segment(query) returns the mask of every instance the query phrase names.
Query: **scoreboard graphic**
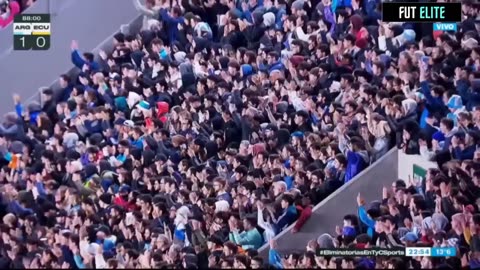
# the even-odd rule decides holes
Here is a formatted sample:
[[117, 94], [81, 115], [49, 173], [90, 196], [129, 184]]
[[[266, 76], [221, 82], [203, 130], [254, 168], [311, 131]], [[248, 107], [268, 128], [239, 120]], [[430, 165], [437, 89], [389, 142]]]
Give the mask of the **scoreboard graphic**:
[[50, 47], [51, 25], [50, 22], [50, 14], [22, 14], [15, 16], [13, 26], [14, 42], [14, 50], [48, 50]]

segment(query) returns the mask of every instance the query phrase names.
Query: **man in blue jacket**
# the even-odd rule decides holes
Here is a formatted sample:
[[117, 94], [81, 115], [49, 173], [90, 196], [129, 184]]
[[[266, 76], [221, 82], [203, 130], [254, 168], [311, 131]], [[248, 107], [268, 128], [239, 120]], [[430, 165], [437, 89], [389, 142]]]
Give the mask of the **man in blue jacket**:
[[365, 200], [362, 198], [360, 192], [357, 196], [358, 214], [360, 220], [363, 224], [367, 226], [367, 234], [371, 237], [373, 237], [375, 232], [375, 228], [376, 222], [368, 213], [368, 212], [365, 207]]
[[182, 11], [180, 7], [176, 6], [172, 8], [172, 12], [170, 15], [170, 12], [165, 8], [160, 9], [160, 16], [159, 21], [163, 21], [166, 24], [168, 33], [169, 43], [172, 43], [173, 41], [177, 40], [178, 30], [179, 32], [178, 26], [179, 24], [183, 24], [184, 22], [184, 18], [182, 15]]
[[290, 225], [294, 223], [297, 218], [297, 212], [296, 208], [294, 204], [294, 199], [289, 195], [284, 195], [281, 200], [281, 206], [283, 211], [281, 215], [275, 220], [273, 225], [275, 232], [276, 235], [286, 228]]
[[441, 86], [436, 86], [431, 89], [428, 80], [420, 80], [421, 93], [425, 96], [425, 103], [426, 107], [422, 113], [420, 122], [422, 129], [426, 124], [426, 119], [427, 115], [432, 114], [430, 115], [435, 115], [439, 114], [440, 115], [445, 113], [445, 105], [442, 99], [445, 89]]
[[241, 15], [242, 18], [247, 20], [249, 23], [253, 23], [253, 19], [252, 14], [256, 11], [260, 11], [265, 14], [265, 9], [263, 5], [263, 0], [249, 0], [248, 2], [246, 1], [238, 1], [237, 4], [237, 9], [241, 11], [242, 17]]
[[83, 57], [80, 53], [78, 49], [78, 45], [77, 41], [73, 40], [71, 44], [71, 60], [72, 62], [75, 66], [83, 71], [89, 70], [92, 71], [97, 71], [100, 69], [100, 65], [96, 62], [94, 60], [94, 55], [91, 53], [83, 53]]
[[367, 0], [363, 1], [363, 10], [365, 11], [366, 15], [366, 21], [375, 22], [378, 20], [381, 20], [381, 13], [378, 11], [377, 6], [381, 2], [378, 0]]
[[440, 130], [445, 137], [444, 145], [443, 146], [442, 150], [445, 151], [450, 151], [450, 147], [452, 139], [452, 137], [456, 134], [458, 130], [454, 125], [454, 124], [453, 120], [447, 118], [443, 118], [440, 122]]
[[344, 136], [340, 140], [339, 146], [341, 151], [346, 156], [347, 160], [347, 166], [345, 176], [345, 183], [349, 182], [353, 178], [369, 165], [370, 161], [368, 153], [365, 149], [365, 146], [362, 140], [356, 137], [352, 137], [350, 140]]

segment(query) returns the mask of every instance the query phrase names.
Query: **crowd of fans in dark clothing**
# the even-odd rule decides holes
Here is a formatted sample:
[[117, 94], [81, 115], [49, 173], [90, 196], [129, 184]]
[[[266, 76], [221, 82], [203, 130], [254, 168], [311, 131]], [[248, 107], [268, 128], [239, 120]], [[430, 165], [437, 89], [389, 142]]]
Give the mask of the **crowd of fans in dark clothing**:
[[[462, 2], [463, 19], [456, 33], [433, 33], [430, 25], [381, 22], [381, 2], [374, 0], [254, 0], [242, 1], [228, 0], [190, 1], [133, 0], [133, 5], [145, 16], [139, 35], [118, 33], [114, 37], [113, 52], [100, 52], [99, 57], [80, 51], [78, 42], [72, 41], [71, 61], [80, 71], [78, 76], [60, 75], [60, 89], [42, 88], [42, 103], [23, 104], [19, 95], [14, 95], [15, 111], [6, 115], [4, 123], [0, 125], [1, 180], [0, 268], [356, 268], [476, 268], [480, 265], [479, 208], [480, 169], [479, 164], [480, 86], [479, 5], [471, 1]], [[292, 233], [300, 232], [313, 207], [385, 154], [394, 146], [408, 154], [421, 155], [440, 164], [438, 169], [429, 169], [426, 180], [406, 179], [395, 181], [391, 188], [384, 188], [382, 201], [367, 203], [358, 195], [358, 214], [347, 214], [335, 237], [325, 233], [309, 242], [304, 253], [280, 254], [276, 251], [274, 237], [294, 223]], [[350, 247], [354, 248], [420, 246], [456, 246], [458, 256], [446, 258], [342, 258], [317, 256], [318, 248]], [[260, 256], [257, 250], [269, 242], [269, 259]]]

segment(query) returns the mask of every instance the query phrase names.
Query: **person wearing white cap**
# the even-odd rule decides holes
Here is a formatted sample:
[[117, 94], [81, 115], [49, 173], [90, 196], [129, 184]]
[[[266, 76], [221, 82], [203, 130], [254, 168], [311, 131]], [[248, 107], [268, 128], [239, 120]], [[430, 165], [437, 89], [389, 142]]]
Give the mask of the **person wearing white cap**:
[[447, 118], [451, 119], [455, 122], [454, 123], [456, 127], [458, 123], [458, 114], [463, 111], [465, 111], [465, 106], [463, 106], [462, 98], [458, 95], [452, 95], [448, 100], [447, 106], [450, 112], [447, 114]]
[[215, 202], [215, 213], [222, 212], [228, 212], [228, 211], [230, 208], [230, 206], [228, 202], [224, 200], [220, 200]]

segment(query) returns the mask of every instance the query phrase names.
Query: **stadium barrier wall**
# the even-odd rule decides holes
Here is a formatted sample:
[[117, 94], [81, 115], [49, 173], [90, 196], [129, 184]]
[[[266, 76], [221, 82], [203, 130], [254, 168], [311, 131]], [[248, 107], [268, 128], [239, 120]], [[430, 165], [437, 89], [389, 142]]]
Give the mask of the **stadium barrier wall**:
[[[113, 35], [121, 29], [128, 28], [130, 33], [137, 33], [142, 25], [142, 17], [134, 7], [132, 1], [106, 0], [43, 0], [36, 3], [23, 12], [26, 14], [51, 13], [51, 48], [47, 51], [13, 51], [13, 23], [0, 31], [0, 79], [1, 83], [0, 100], [0, 115], [13, 110], [12, 93], [18, 93], [25, 104], [35, 100], [39, 101], [38, 89], [43, 86], [51, 86], [54, 90], [58, 90], [58, 78], [60, 74], [65, 73], [75, 76], [79, 70], [74, 67], [70, 60], [70, 45], [72, 40], [78, 40], [80, 52], [95, 52], [97, 59], [99, 49], [110, 51]], [[126, 23], [130, 27], [123, 27]]]
[[[311, 217], [304, 225], [300, 231], [294, 234], [291, 231], [294, 225], [290, 226], [275, 237], [280, 254], [286, 254], [295, 251], [303, 252], [309, 240], [316, 239], [323, 233], [335, 234], [335, 226], [343, 224], [343, 217], [348, 214], [355, 214], [357, 210], [356, 198], [359, 192], [368, 204], [372, 201], [381, 199], [382, 191], [383, 186], [390, 186], [398, 177], [399, 152], [397, 148], [393, 148], [386, 154], [373, 164], [362, 172], [349, 182], [340, 188], [314, 207]], [[260, 255], [266, 259], [268, 258], [269, 244], [267, 243], [259, 249]]]

